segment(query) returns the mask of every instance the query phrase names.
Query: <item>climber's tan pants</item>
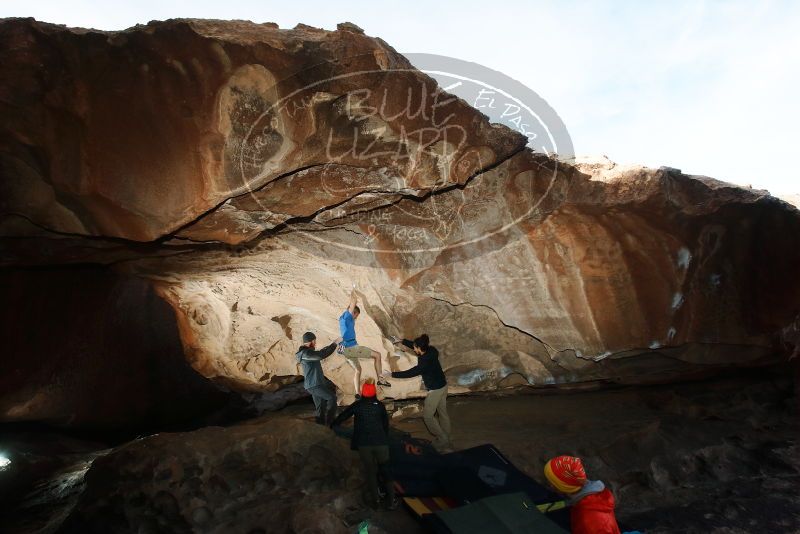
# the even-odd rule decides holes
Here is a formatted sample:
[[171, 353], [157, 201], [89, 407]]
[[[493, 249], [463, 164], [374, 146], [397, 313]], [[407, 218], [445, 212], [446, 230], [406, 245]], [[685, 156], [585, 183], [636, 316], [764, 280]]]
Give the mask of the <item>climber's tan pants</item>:
[[366, 359], [372, 359], [375, 365], [376, 377], [380, 378], [382, 369], [381, 362], [381, 354], [367, 347], [357, 345], [350, 347], [344, 348], [342, 353], [348, 363], [354, 370], [354, 393], [359, 393], [361, 385], [361, 376], [362, 368], [359, 360]]
[[368, 359], [373, 358], [373, 350], [367, 347], [356, 345], [355, 346], [344, 348], [342, 353], [348, 360], [352, 360], [357, 365], [359, 364], [358, 359]]

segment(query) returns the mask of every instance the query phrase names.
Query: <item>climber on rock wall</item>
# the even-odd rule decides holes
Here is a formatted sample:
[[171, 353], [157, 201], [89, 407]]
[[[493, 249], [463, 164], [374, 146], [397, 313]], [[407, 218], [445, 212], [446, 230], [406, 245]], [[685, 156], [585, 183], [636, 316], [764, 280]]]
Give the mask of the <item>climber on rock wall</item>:
[[355, 322], [360, 314], [360, 309], [357, 304], [357, 294], [354, 286], [350, 296], [349, 306], [339, 318], [340, 333], [343, 340], [339, 348], [339, 353], [343, 355], [348, 363], [354, 370], [354, 395], [359, 398], [359, 389], [361, 381], [361, 365], [359, 359], [372, 359], [374, 363], [378, 385], [389, 388], [391, 384], [382, 377], [381, 354], [367, 347], [358, 345], [355, 332]]
[[581, 459], [570, 456], [558, 456], [548, 461], [544, 467], [544, 473], [546, 478], [555, 491], [568, 497], [570, 509], [570, 517], [571, 533], [576, 534], [621, 534], [614, 513], [615, 503], [613, 495], [601, 481], [588, 480]]
[[389, 468], [389, 462], [390, 458], [388, 433], [389, 429], [388, 414], [382, 402], [377, 399], [377, 391], [373, 380], [370, 378], [362, 385], [360, 398], [343, 410], [330, 426], [337, 426], [349, 418], [354, 416], [354, 427], [351, 442], [351, 450], [357, 450], [361, 459], [367, 484], [368, 493], [367, 502], [371, 507], [376, 508], [380, 504], [379, 477], [381, 478], [386, 492], [385, 504], [388, 509], [393, 510], [397, 508], [399, 504], [395, 496], [394, 485]]
[[331, 424], [335, 416], [337, 407], [335, 387], [324, 375], [320, 362], [331, 355], [342, 340], [338, 338], [332, 343], [319, 351], [315, 350], [316, 344], [316, 335], [312, 332], [305, 332], [302, 337], [303, 343], [296, 353], [297, 362], [302, 365], [304, 377], [304, 387], [311, 394], [316, 410], [316, 422], [327, 426]]
[[402, 345], [407, 348], [412, 349], [414, 354], [419, 358], [417, 365], [405, 371], [396, 371], [391, 373], [391, 378], [410, 378], [421, 375], [424, 385], [428, 391], [424, 403], [424, 420], [428, 429], [435, 438], [433, 444], [438, 450], [452, 450], [453, 446], [451, 440], [451, 426], [446, 404], [448, 389], [446, 378], [439, 361], [439, 353], [437, 349], [430, 345], [428, 334], [423, 334], [413, 341], [405, 339], [393, 338], [393, 343]]

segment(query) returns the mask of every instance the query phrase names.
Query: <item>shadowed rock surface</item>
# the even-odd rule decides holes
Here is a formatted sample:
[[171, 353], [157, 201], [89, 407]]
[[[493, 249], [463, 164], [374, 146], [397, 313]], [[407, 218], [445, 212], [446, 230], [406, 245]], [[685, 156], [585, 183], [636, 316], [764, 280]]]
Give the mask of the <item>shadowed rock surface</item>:
[[[156, 435], [121, 447], [95, 461], [86, 475], [86, 488], [61, 532], [203, 532], [348, 533], [353, 531], [364, 515], [375, 515], [364, 508], [361, 497], [361, 476], [357, 456], [351, 452], [346, 441], [336, 437], [331, 431], [314, 423], [290, 417], [272, 416], [229, 428], [210, 427], [190, 433]], [[380, 514], [370, 527], [371, 532], [407, 532], [417, 530], [412, 520], [400, 511], [389, 514], [391, 521], [382, 530]]]
[[[626, 528], [655, 533], [711, 533], [796, 532], [800, 527], [800, 513], [797, 399], [792, 382], [793, 369], [782, 367], [771, 371], [739, 372], [725, 377], [670, 385], [632, 386], [588, 392], [522, 394], [518, 391], [451, 398], [449, 405], [457, 448], [493, 443], [519, 468], [543, 483], [542, 464], [556, 454], [574, 454], [584, 459], [590, 478], [604, 480], [616, 495], [618, 517]], [[349, 450], [348, 441], [311, 422], [313, 407], [310, 402], [290, 406], [284, 412], [226, 428], [210, 427], [187, 433], [163, 433], [108, 449], [101, 445], [42, 435], [0, 435], [12, 454], [12, 467], [0, 480], [4, 503], [15, 503], [0, 512], [0, 529], [4, 532], [285, 532], [352, 532], [361, 520], [370, 519], [370, 532], [411, 533], [423, 530], [406, 512], [369, 511], [361, 502], [361, 483], [356, 454]], [[421, 438], [429, 437], [413, 400], [396, 403], [391, 425]], [[24, 485], [19, 481], [27, 476], [37, 483]]]
[[69, 268], [6, 269], [0, 272], [0, 335], [4, 342], [4, 371], [0, 376], [0, 421], [38, 421], [57, 426], [66, 426], [129, 435], [143, 429], [154, 430], [194, 421], [227, 405], [229, 396], [192, 370], [185, 359], [173, 310], [156, 293], [152, 285], [141, 278], [128, 276], [98, 266], [74, 266]]

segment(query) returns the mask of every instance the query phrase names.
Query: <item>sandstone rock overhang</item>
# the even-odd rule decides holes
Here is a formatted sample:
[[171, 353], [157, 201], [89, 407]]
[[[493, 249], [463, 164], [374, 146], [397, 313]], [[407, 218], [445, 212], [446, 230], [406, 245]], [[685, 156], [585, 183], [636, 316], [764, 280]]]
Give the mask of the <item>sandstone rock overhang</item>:
[[[285, 175], [335, 162], [353, 173], [349, 196], [376, 189], [422, 195], [436, 186], [463, 183], [472, 175], [504, 159], [524, 146], [524, 136], [489, 124], [466, 103], [439, 91], [434, 80], [418, 71], [386, 43], [348, 28], [331, 32], [303, 26], [290, 30], [242, 21], [178, 20], [155, 22], [118, 32], [72, 29], [22, 18], [0, 23], [0, 60], [4, 64], [2, 88], [2, 211], [54, 232], [150, 241], [169, 236], [226, 201], [254, 191]], [[313, 209], [313, 198], [299, 212]]]
[[[142, 281], [171, 306], [184, 356], [198, 373], [244, 390], [269, 390], [300, 374], [293, 357], [299, 332], [311, 329], [332, 339], [338, 335], [336, 321], [353, 281], [358, 283], [366, 313], [359, 325], [359, 341], [387, 354], [386, 363], [401, 369], [413, 364], [412, 358], [394, 352], [386, 336], [428, 333], [439, 349], [454, 392], [519, 386], [671, 380], [732, 366], [766, 364], [784, 359], [800, 346], [800, 213], [792, 206], [767, 194], [669, 168], [620, 167], [608, 161], [566, 162], [526, 149], [525, 139], [448, 94], [385, 43], [347, 24], [332, 32], [301, 25], [291, 30], [241, 21], [174, 20], [113, 32], [66, 28], [25, 19], [0, 21], [0, 114], [0, 262], [8, 268], [92, 263]], [[351, 394], [348, 368], [334, 358], [325, 368], [346, 396]], [[3, 418], [13, 418], [30, 399], [17, 392], [2, 399]], [[48, 270], [39, 270], [26, 283], [27, 292], [51, 292]], [[50, 361], [59, 355], [20, 348], [9, 361]], [[398, 398], [420, 394], [418, 381], [396, 382], [390, 394]], [[7, 314], [25, 303], [5, 297]], [[69, 314], [81, 315], [80, 301], [72, 300]]]

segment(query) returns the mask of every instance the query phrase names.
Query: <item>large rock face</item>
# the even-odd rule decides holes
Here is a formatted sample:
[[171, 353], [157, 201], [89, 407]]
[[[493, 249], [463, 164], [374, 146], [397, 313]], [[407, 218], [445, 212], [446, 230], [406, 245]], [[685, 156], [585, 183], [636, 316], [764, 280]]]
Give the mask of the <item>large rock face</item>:
[[[0, 25], [0, 58], [4, 66], [0, 103], [6, 120], [0, 127], [0, 229], [3, 265], [97, 263], [145, 281], [172, 308], [184, 355], [197, 372], [247, 390], [273, 389], [300, 374], [293, 355], [303, 330], [315, 330], [323, 342], [338, 336], [337, 321], [355, 282], [365, 311], [357, 326], [360, 342], [386, 354], [385, 364], [397, 369], [413, 365], [413, 357], [394, 353], [387, 336], [430, 333], [456, 392], [519, 385], [569, 384], [596, 381], [642, 382], [671, 379], [731, 365], [751, 365], [780, 360], [798, 344], [796, 322], [800, 313], [800, 216], [795, 208], [769, 195], [669, 169], [621, 168], [608, 161], [567, 163], [523, 149], [524, 139], [450, 96], [387, 45], [346, 23], [333, 33], [303, 26], [290, 30], [244, 22], [170, 21], [113, 33], [70, 29], [24, 20], [7, 20]], [[350, 369], [336, 356], [325, 367], [344, 395], [352, 394]], [[398, 381], [383, 393], [398, 397], [421, 394], [418, 380]], [[20, 357], [47, 361], [53, 354], [21, 349]]]
[[[351, 170], [348, 193], [372, 189], [412, 189], [418, 194], [445, 183], [464, 183], [472, 174], [507, 157], [524, 143], [522, 136], [487, 124], [469, 106], [438, 90], [434, 81], [417, 71], [388, 45], [348, 26], [334, 33], [303, 26], [290, 30], [245, 22], [171, 21], [114, 33], [70, 29], [26, 20], [8, 20], [0, 28], [4, 69], [2, 89], [3, 136], [3, 210], [54, 231], [149, 241], [172, 234], [226, 200], [253, 191], [288, 173], [334, 162]], [[211, 221], [184, 235], [218, 236]]]

